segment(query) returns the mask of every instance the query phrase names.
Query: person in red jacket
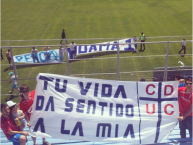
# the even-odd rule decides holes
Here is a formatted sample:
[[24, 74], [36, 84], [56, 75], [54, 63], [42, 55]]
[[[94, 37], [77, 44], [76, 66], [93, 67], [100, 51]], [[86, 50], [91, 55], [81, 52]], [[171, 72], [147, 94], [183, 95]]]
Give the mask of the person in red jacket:
[[[34, 100], [35, 90], [34, 90], [30, 92], [29, 91], [29, 87], [27, 85], [23, 84], [20, 88], [20, 94], [22, 94], [22, 98], [20, 102], [20, 108], [23, 112], [25, 114], [25, 118], [27, 122], [27, 124], [30, 128], [30, 120], [31, 114], [31, 110], [30, 110]], [[43, 145], [51, 145], [50, 143], [45, 140], [45, 138], [41, 138], [43, 139]], [[36, 143], [36, 137], [32, 137], [32, 139], [34, 143], [35, 145]]]
[[9, 107], [7, 104], [1, 104], [1, 125], [0, 123], [1, 128], [3, 131], [5, 135], [9, 141], [13, 142], [14, 145], [25, 145], [25, 144], [27, 140], [26, 139], [26, 135], [27, 137], [28, 133], [24, 131], [19, 131], [19, 129], [12, 118]]
[[188, 129], [190, 137], [191, 139], [192, 137], [192, 111], [193, 107], [192, 102], [192, 93], [193, 95], [192, 88], [192, 78], [188, 77], [185, 82], [185, 87], [178, 88], [179, 105], [179, 109], [180, 117], [178, 117], [179, 123], [180, 132], [181, 138], [186, 138], [186, 129]]

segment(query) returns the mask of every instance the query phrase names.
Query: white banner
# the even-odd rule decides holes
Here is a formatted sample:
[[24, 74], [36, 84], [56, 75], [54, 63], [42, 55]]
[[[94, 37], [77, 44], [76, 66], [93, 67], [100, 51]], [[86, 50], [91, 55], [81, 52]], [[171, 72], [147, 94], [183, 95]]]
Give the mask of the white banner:
[[58, 63], [63, 62], [64, 52], [64, 50], [57, 49], [55, 50], [49, 50], [48, 52], [44, 51], [41, 51], [37, 53], [37, 57], [35, 58], [34, 59], [31, 53], [24, 54], [13, 56], [14, 62], [16, 63], [20, 62], [29, 63]]
[[32, 111], [30, 123], [32, 126], [30, 130], [30, 135], [41, 137], [74, 140], [94, 141], [111, 142], [124, 142], [136, 144], [144, 144], [159, 143], [163, 138], [168, 136], [177, 123], [177, 119], [179, 114], [178, 97], [178, 81], [168, 82], [140, 82], [120, 81], [116, 81], [93, 79], [80, 78], [41, 73], [37, 76], [37, 82], [36, 91], [32, 107]]
[[[87, 54], [103, 52], [117, 51], [118, 45], [117, 45], [119, 42], [119, 50], [122, 51], [135, 51], [135, 45], [133, 44], [125, 44], [128, 43], [134, 43], [134, 42], [133, 38], [126, 38], [128, 39], [124, 39], [117, 41], [104, 42], [99, 44], [87, 45], [77, 45], [75, 49], [76, 49], [76, 53], [75, 56]], [[72, 57], [70, 49], [68, 49], [69, 59], [72, 59]]]

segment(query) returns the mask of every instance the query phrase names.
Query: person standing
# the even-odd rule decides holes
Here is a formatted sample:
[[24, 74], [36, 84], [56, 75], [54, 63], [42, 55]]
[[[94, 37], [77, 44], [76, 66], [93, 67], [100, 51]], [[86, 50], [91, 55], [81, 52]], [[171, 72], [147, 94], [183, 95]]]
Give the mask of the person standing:
[[13, 73], [14, 72], [10, 72], [9, 75], [11, 76], [11, 80], [7, 83], [7, 85], [12, 82], [12, 90], [8, 92], [11, 94], [13, 93], [14, 89], [18, 90], [17, 84], [16, 77]]
[[50, 52], [51, 48], [49, 47], [45, 47], [44, 51], [45, 50], [46, 51], [44, 55], [45, 55], [45, 59], [47, 63], [48, 62], [50, 61], [50, 54], [51, 56]]
[[176, 74], [175, 77], [175, 81], [179, 81], [179, 86], [177, 87], [184, 87], [185, 85], [184, 80], [181, 74]]
[[11, 62], [12, 58], [11, 57], [10, 49], [8, 49], [7, 53], [6, 51], [6, 56], [10, 65], [10, 67], [12, 67]]
[[134, 43], [135, 47], [135, 51], [137, 51], [137, 44], [136, 44], [139, 39], [138, 39], [135, 35], [133, 39], [135, 44]]
[[186, 54], [186, 42], [184, 41], [186, 41], [185, 37], [182, 41], [181, 46], [182, 44], [182, 48], [179, 52], [179, 55], [183, 49], [184, 50], [184, 54]]
[[185, 87], [178, 88], [178, 93], [179, 97], [178, 95], [179, 103], [179, 110], [180, 116], [178, 117], [179, 123], [180, 132], [181, 138], [186, 138], [186, 129], [188, 129], [190, 137], [191, 139], [192, 137], [192, 113], [193, 115], [192, 111], [193, 107], [192, 102], [192, 93], [193, 95], [192, 88], [192, 78], [190, 77], [188, 77], [185, 82]]
[[63, 29], [61, 37], [62, 39], [60, 42], [61, 45], [62, 43], [62, 42], [65, 38], [65, 43], [68, 44], [67, 40], [66, 39], [65, 29]]
[[59, 62], [63, 62], [64, 54], [64, 48], [61, 47], [63, 46], [60, 46], [59, 51]]
[[[140, 40], [141, 42], [145, 42], [146, 38], [145, 39], [145, 34], [142, 32], [140, 35]], [[145, 44], [143, 44], [141, 44], [140, 47], [140, 51], [144, 51], [145, 51]], [[142, 50], [142, 45], [143, 45], [143, 47], [144, 49]]]
[[75, 58], [76, 50], [75, 51], [76, 44], [73, 42], [71, 42], [70, 46], [71, 54], [70, 59], [74, 59]]
[[35, 59], [39, 64], [38, 54], [37, 56], [38, 51], [39, 50], [35, 49], [35, 47], [32, 47], [31, 55], [33, 59], [34, 64], [35, 63]]
[[[31, 114], [30, 110], [31, 111], [30, 109], [32, 105], [34, 100], [35, 90], [33, 90], [33, 91], [29, 93], [29, 87], [27, 85], [23, 84], [20, 88], [20, 94], [22, 94], [22, 98], [19, 105], [20, 105], [20, 109], [22, 110], [25, 115], [25, 118], [27, 122], [27, 124], [30, 128], [30, 120]], [[45, 140], [45, 138], [41, 138], [43, 139], [43, 145], [51, 145], [50, 143]], [[35, 145], [36, 143], [36, 137], [32, 137], [32, 139], [34, 143]]]
[[9, 141], [13, 142], [14, 145], [25, 145], [27, 141], [26, 137], [28, 134], [27, 132], [23, 131], [19, 131], [19, 129], [12, 118], [12, 115], [11, 117], [9, 106], [6, 104], [1, 104], [1, 125], [0, 123], [1, 128], [3, 131], [5, 135]]
[[2, 47], [1, 50], [1, 60], [5, 59], [3, 57], [2, 51]]

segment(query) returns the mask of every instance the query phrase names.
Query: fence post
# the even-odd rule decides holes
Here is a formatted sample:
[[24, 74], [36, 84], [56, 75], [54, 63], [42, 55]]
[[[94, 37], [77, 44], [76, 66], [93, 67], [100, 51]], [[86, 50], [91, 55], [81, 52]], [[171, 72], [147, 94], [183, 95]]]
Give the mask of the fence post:
[[[10, 47], [11, 57], [12, 61], [12, 65], [14, 72], [15, 78], [17, 82], [17, 86], [19, 87], [18, 78], [17, 72], [14, 60], [13, 55], [13, 53], [11, 45], [7, 42], [7, 43]], [[20, 92], [19, 91], [19, 90], [17, 90], [18, 92], [18, 96]], [[20, 97], [19, 97], [19, 99], [22, 99]], [[19, 101], [20, 101], [20, 100], [19, 100]]]
[[167, 75], [168, 61], [169, 49], [169, 45], [170, 37], [167, 43], [167, 52], [165, 60], [165, 64], [164, 77], [163, 81], [167, 81]]
[[117, 50], [117, 77], [119, 81], [120, 79], [120, 61], [119, 58], [120, 60], [119, 53], [119, 49], [120, 51], [119, 46], [119, 41], [118, 39]]
[[70, 72], [69, 63], [68, 52], [67, 48], [68, 50], [67, 45], [65, 41], [65, 46], [66, 56], [67, 68], [67, 75], [70, 76]]

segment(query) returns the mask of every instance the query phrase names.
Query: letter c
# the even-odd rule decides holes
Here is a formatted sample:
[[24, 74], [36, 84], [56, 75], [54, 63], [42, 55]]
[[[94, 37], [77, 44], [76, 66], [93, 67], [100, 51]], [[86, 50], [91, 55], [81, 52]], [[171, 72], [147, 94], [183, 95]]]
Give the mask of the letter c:
[[147, 85], [146, 89], [146, 93], [149, 95], [153, 95], [155, 92], [156, 91], [152, 91], [151, 94], [148, 90], [148, 89], [151, 85], [154, 89], [155, 87], [155, 85], [153, 84], [149, 84], [150, 85]]
[[169, 114], [167, 111], [167, 107], [170, 106], [172, 108], [173, 108], [175, 107], [171, 104], [167, 104], [164, 108], [164, 110], [165, 114], [170, 115], [171, 115], [175, 112], [173, 111], [172, 110]]

